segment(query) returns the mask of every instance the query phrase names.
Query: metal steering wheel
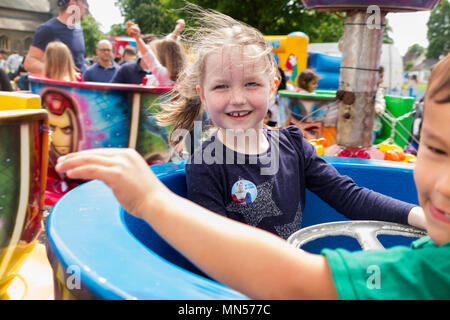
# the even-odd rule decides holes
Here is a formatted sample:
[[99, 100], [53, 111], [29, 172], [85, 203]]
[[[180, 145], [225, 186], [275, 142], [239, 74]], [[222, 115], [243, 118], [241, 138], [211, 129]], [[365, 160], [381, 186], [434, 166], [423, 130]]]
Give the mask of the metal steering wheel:
[[360, 243], [362, 250], [385, 250], [384, 246], [379, 241], [376, 237], [380, 234], [393, 235], [399, 235], [409, 237], [421, 237], [426, 235], [426, 231], [412, 226], [395, 223], [378, 221], [345, 221], [343, 222], [334, 222], [315, 225], [297, 231], [290, 236], [287, 240], [288, 243], [298, 248], [300, 248], [307, 243], [316, 239], [331, 236], [343, 235], [355, 238]]

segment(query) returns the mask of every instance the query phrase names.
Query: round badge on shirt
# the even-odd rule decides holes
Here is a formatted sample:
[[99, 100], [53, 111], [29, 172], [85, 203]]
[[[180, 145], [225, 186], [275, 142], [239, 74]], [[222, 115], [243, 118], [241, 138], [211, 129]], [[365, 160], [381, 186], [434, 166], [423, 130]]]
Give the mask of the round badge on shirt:
[[233, 201], [240, 204], [245, 205], [252, 203], [256, 199], [257, 195], [257, 188], [253, 182], [246, 180], [241, 179], [234, 183], [234, 184], [231, 191]]

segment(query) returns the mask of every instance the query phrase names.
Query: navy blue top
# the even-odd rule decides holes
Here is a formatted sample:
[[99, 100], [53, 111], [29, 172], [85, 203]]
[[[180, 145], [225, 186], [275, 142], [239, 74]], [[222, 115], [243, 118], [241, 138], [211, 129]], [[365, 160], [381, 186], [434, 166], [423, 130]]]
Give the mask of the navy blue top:
[[111, 80], [112, 83], [139, 84], [137, 85], [142, 84], [143, 78], [148, 75], [152, 73], [144, 70], [140, 65], [140, 57], [137, 61], [133, 61], [122, 64], [119, 69]]
[[[243, 155], [227, 148], [214, 135], [203, 143], [202, 147], [193, 154], [186, 166], [187, 191], [189, 199], [212, 211], [247, 224], [264, 229], [286, 239], [294, 232], [301, 228], [303, 211], [305, 204], [305, 187], [313, 192], [332, 207], [350, 219], [369, 220], [380, 220], [407, 224], [408, 213], [415, 206], [356, 185], [350, 177], [340, 175], [334, 167], [317, 155], [314, 146], [304, 139], [301, 130], [293, 126], [278, 130], [266, 130], [266, 134], [270, 142], [270, 146], [266, 153], [256, 156]], [[246, 187], [239, 193], [235, 193], [240, 181]], [[219, 163], [229, 163], [230, 158], [234, 160], [232, 164], [223, 165]], [[260, 171], [275, 168], [268, 173]]]
[[119, 65], [117, 63], [113, 62], [112, 66], [107, 69], [106, 69], [97, 62], [86, 70], [83, 74], [82, 79], [83, 82], [110, 82], [111, 80], [119, 69]]
[[52, 18], [40, 26], [36, 31], [31, 45], [44, 51], [50, 42], [58, 40], [67, 45], [71, 52], [76, 66], [82, 72], [84, 72], [86, 68], [84, 61], [85, 55], [85, 45], [84, 36], [82, 28], [77, 26], [71, 27], [62, 23], [56, 18]]

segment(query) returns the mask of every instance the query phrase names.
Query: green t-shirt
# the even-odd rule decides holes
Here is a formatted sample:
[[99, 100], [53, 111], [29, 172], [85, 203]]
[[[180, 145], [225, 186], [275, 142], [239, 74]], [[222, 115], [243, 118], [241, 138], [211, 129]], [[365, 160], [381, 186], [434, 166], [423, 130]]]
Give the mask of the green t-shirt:
[[413, 242], [410, 248], [398, 246], [382, 251], [364, 251], [352, 252], [342, 249], [333, 250], [325, 249], [320, 253], [325, 255], [331, 268], [332, 276], [340, 299], [348, 300], [357, 299], [450, 299], [450, 241], [441, 246], [436, 246], [428, 235]]

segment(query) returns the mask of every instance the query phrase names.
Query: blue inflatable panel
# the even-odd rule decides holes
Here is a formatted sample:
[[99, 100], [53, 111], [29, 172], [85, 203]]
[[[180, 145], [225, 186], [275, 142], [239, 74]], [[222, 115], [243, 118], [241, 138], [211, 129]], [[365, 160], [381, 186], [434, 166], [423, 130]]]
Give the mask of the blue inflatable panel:
[[339, 86], [340, 67], [342, 58], [321, 53], [317, 52], [308, 52], [308, 68], [313, 69], [321, 78], [318, 83], [318, 89], [333, 90], [338, 90]]
[[[48, 248], [48, 256], [54, 272], [54, 277], [61, 292], [69, 290], [71, 298], [84, 299], [89, 298], [112, 299], [181, 299], [185, 300], [208, 299], [246, 299], [247, 297], [207, 277], [167, 243], [144, 221], [130, 216], [120, 207], [111, 190], [100, 181], [93, 181], [78, 187], [67, 194], [54, 206], [47, 223]], [[323, 157], [335, 166], [340, 173], [352, 177], [357, 184], [408, 202], [417, 203], [417, 194], [413, 179], [413, 165], [395, 162], [358, 159]], [[342, 215], [330, 207], [314, 194], [306, 191], [306, 205], [303, 217], [303, 227], [326, 222], [346, 220]], [[153, 172], [172, 190], [182, 196], [186, 196], [185, 162], [152, 165]], [[304, 249], [311, 252], [319, 252], [323, 248], [343, 247], [352, 250], [360, 250], [355, 240], [344, 237], [330, 237], [311, 242]], [[390, 239], [379, 239], [387, 247], [400, 244], [408, 245], [414, 239], [390, 237]], [[78, 273], [81, 280], [81, 288], [67, 288], [68, 278], [73, 275], [75, 269]]]
[[319, 76], [320, 78], [318, 82], [318, 85], [317, 90], [332, 90], [337, 91], [339, 87], [339, 80], [340, 76], [339, 74], [326, 72], [318, 71], [320, 72], [316, 72]]

